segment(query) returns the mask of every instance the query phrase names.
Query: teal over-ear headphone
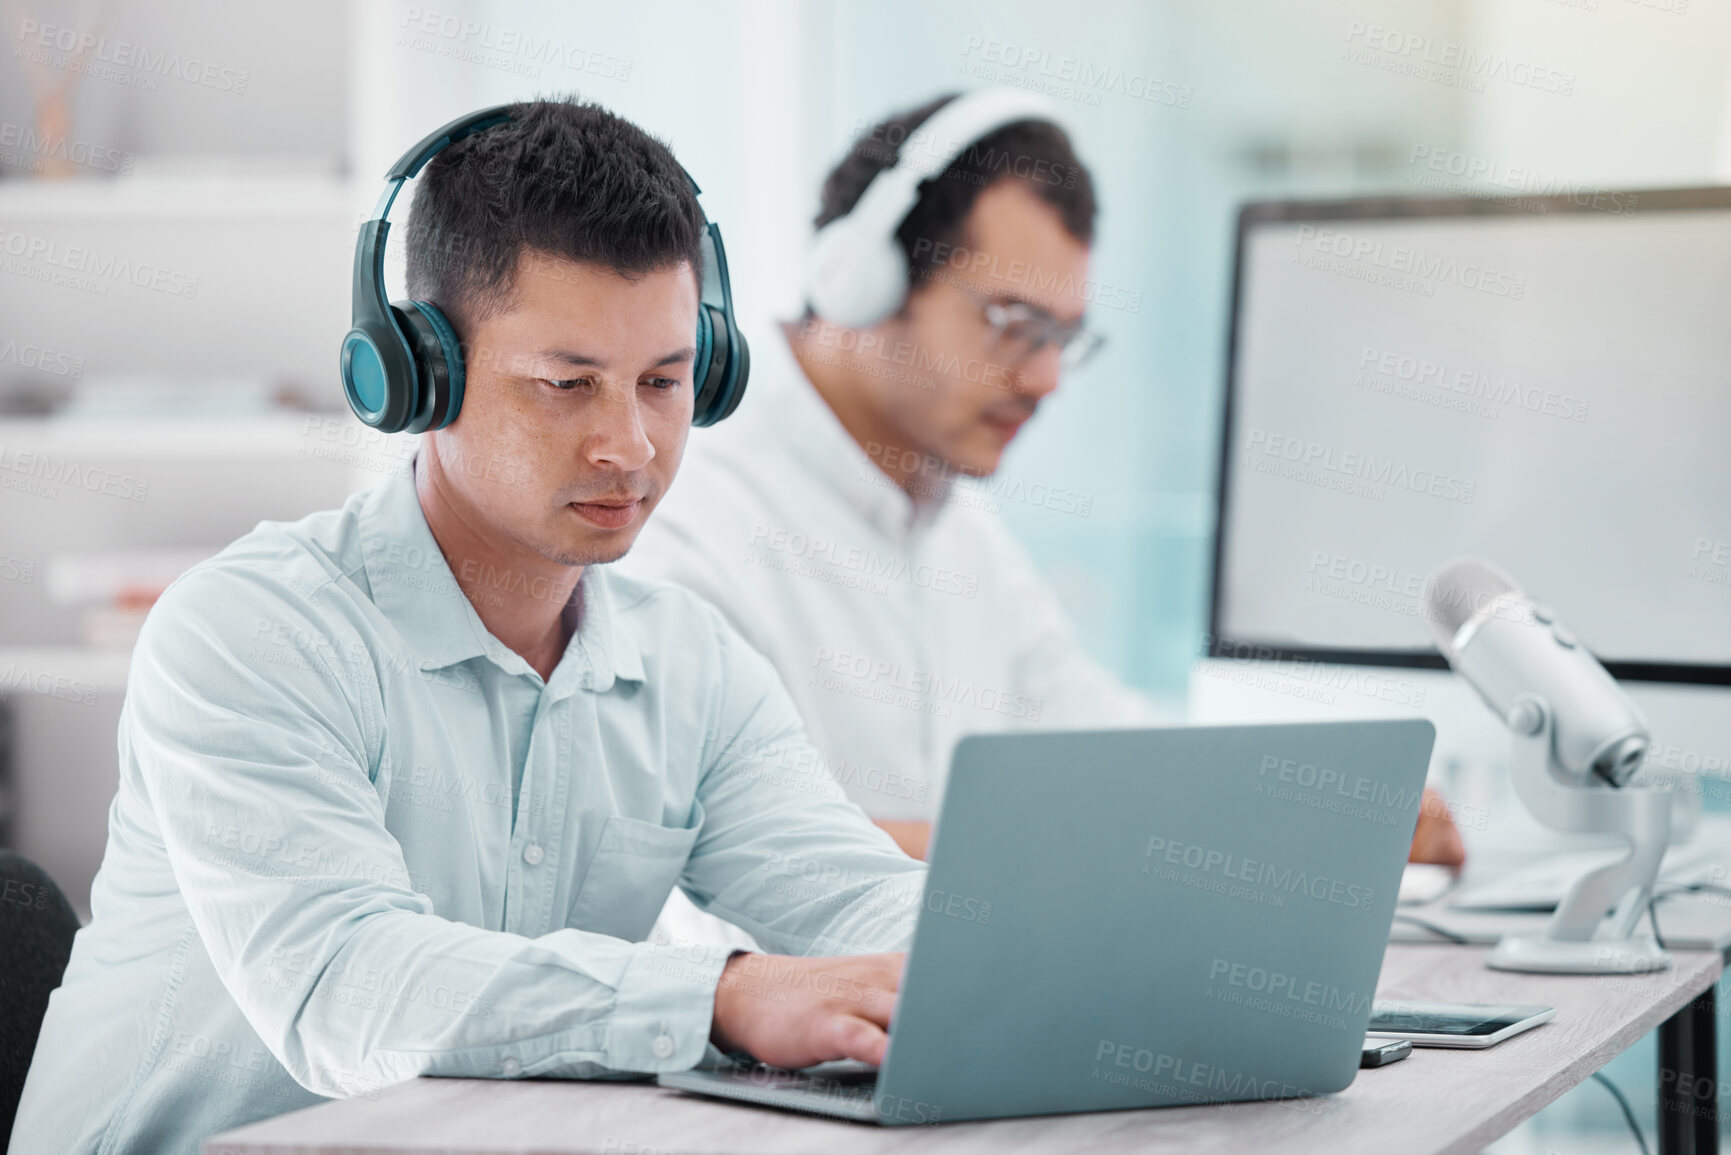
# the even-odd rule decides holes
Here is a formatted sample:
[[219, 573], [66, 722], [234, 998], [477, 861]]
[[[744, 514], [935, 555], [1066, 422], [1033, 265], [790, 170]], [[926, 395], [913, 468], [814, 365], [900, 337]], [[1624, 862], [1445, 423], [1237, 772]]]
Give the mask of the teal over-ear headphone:
[[[383, 255], [390, 226], [386, 217], [405, 180], [415, 177], [433, 156], [451, 143], [509, 120], [511, 105], [502, 105], [467, 114], [438, 129], [407, 151], [386, 173], [387, 186], [371, 218], [361, 226], [356, 248], [352, 287], [352, 327], [342, 343], [340, 371], [346, 397], [360, 421], [383, 432], [419, 433], [449, 425], [457, 416], [463, 400], [465, 376], [462, 351], [453, 326], [433, 303], [409, 300], [389, 302], [384, 290]], [[702, 241], [703, 276], [694, 361], [694, 426], [708, 426], [733, 413], [743, 396], [749, 372], [749, 350], [735, 319], [724, 246], [718, 225], [707, 223]], [[687, 173], [694, 194], [701, 191]]]

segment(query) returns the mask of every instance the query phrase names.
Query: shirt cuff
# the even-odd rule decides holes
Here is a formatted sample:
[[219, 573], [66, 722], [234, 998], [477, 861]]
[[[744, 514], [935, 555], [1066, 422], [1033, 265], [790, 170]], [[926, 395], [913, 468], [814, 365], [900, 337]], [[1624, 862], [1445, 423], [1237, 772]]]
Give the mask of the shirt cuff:
[[650, 943], [638, 943], [617, 990], [607, 1038], [605, 1063], [610, 1069], [634, 1072], [684, 1071], [696, 1065], [708, 1053], [716, 988], [731, 953], [728, 947], [686, 944], [665, 946]]

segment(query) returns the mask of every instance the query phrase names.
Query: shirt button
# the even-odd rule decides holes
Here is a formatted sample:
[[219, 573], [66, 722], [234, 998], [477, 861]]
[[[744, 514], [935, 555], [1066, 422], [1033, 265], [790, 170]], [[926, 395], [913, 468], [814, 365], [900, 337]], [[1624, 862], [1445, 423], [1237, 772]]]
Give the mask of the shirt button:
[[676, 1048], [675, 1040], [667, 1034], [660, 1034], [651, 1042], [651, 1050], [655, 1057], [665, 1060], [672, 1056]]
[[519, 1060], [514, 1057], [506, 1057], [501, 1064], [501, 1070], [505, 1076], [514, 1078], [520, 1074], [522, 1066]]
[[532, 866], [537, 865], [543, 860], [544, 850], [536, 843], [531, 843], [524, 848], [523, 855], [525, 862]]

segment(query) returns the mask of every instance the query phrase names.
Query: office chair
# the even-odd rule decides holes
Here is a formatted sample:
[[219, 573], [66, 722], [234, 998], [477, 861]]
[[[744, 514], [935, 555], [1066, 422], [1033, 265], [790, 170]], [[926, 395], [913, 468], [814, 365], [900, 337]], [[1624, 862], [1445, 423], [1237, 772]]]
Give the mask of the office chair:
[[51, 991], [60, 985], [80, 923], [77, 915], [57, 885], [40, 867], [12, 851], [0, 850], [0, 1151], [6, 1148]]

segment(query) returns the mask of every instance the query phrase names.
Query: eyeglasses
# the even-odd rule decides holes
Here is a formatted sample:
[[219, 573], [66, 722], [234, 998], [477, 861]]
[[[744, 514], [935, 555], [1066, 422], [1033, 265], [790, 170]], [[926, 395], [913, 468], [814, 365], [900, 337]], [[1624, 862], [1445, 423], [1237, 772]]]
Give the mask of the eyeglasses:
[[1007, 365], [1013, 366], [1029, 360], [1051, 344], [1060, 348], [1060, 365], [1067, 369], [1075, 369], [1090, 360], [1105, 343], [1106, 335], [1086, 327], [1084, 317], [1064, 322], [1045, 309], [1024, 301], [995, 299], [963, 289], [980, 307], [983, 316], [991, 330], [991, 344], [994, 355]]

